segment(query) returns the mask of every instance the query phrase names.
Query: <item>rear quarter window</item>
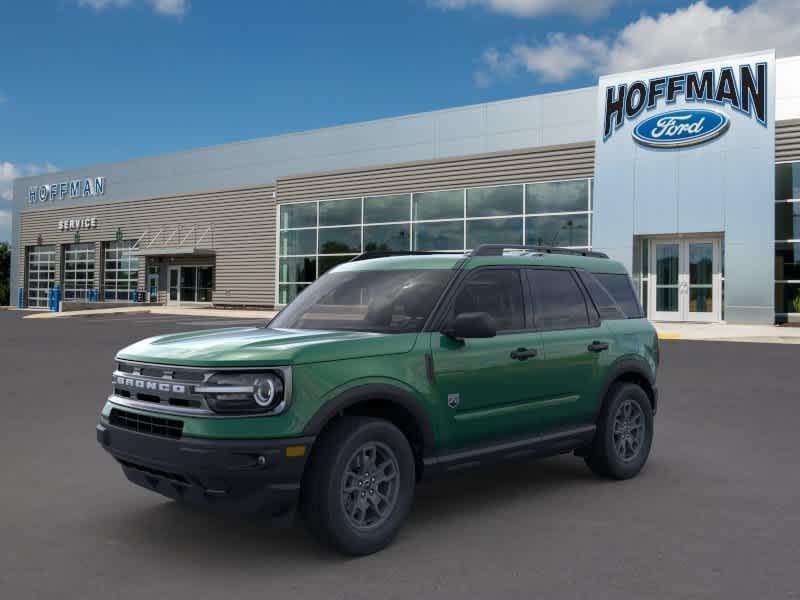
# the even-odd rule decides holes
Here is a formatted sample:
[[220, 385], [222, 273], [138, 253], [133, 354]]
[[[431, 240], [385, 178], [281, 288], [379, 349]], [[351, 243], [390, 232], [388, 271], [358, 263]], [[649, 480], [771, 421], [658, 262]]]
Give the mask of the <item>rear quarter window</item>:
[[635, 293], [630, 279], [627, 274], [613, 274], [595, 273], [594, 276], [610, 295], [624, 314], [626, 318], [644, 318], [642, 308]]

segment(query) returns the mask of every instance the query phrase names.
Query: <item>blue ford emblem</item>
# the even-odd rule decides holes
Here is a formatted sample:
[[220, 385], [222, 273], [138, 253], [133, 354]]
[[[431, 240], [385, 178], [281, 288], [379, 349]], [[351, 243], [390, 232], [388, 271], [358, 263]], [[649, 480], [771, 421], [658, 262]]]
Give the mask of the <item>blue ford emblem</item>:
[[633, 138], [641, 145], [653, 148], [678, 148], [696, 145], [715, 139], [726, 132], [730, 124], [729, 119], [724, 115], [716, 111], [700, 109], [688, 109], [666, 112], [646, 119], [637, 125], [633, 132]]

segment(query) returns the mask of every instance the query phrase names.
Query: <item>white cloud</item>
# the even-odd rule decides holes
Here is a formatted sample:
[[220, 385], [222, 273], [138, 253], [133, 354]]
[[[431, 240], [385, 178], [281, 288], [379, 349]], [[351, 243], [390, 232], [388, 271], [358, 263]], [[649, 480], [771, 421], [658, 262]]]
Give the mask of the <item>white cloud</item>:
[[[146, 2], [155, 12], [159, 14], [181, 18], [187, 13], [190, 7], [190, 0], [146, 0]], [[132, 0], [78, 0], [79, 7], [87, 7], [99, 11], [109, 8], [125, 8], [133, 4]]]
[[0, 241], [11, 240], [11, 206], [13, 199], [13, 189], [12, 184], [13, 180], [19, 177], [31, 176], [47, 172], [48, 173], [58, 170], [55, 166], [49, 163], [42, 165], [30, 164], [18, 165], [5, 161], [0, 161]]
[[183, 16], [188, 12], [190, 5], [189, 0], [150, 0], [150, 3], [156, 12], [162, 14], [179, 17]]
[[542, 45], [518, 45], [502, 52], [496, 49], [487, 50], [475, 75], [477, 84], [482, 85], [508, 78], [523, 70], [544, 81], [564, 81], [585, 73], [611, 73], [742, 52], [775, 48], [780, 55], [800, 53], [800, 3], [796, 0], [757, 0], [737, 11], [727, 6], [714, 8], [702, 0], [682, 8], [652, 16], [643, 16], [627, 25], [609, 39], [582, 35], [550, 34]]
[[520, 17], [536, 17], [552, 13], [569, 14], [585, 17], [594, 17], [607, 13], [616, 0], [429, 0], [430, 5], [445, 10], [458, 10], [476, 6], [493, 12]]

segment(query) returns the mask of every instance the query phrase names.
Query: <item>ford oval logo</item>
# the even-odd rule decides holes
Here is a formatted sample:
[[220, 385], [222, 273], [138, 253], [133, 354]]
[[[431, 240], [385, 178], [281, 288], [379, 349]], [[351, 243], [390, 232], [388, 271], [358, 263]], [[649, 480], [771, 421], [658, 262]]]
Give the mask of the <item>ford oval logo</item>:
[[652, 148], [680, 148], [704, 143], [723, 135], [729, 127], [730, 121], [726, 116], [716, 111], [701, 109], [689, 109], [672, 111], [653, 116], [643, 121], [636, 126], [633, 132], [633, 138], [641, 145]]

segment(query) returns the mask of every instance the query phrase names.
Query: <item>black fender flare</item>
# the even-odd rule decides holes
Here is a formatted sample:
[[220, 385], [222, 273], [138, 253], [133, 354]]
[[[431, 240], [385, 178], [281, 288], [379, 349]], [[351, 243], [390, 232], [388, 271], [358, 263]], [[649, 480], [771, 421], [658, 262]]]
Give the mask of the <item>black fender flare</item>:
[[612, 365], [607, 374], [600, 391], [598, 404], [595, 413], [595, 421], [598, 418], [608, 392], [613, 383], [628, 374], [634, 374], [641, 377], [647, 381], [653, 393], [648, 394], [651, 398], [653, 415], [657, 409], [657, 388], [655, 380], [655, 375], [648, 365], [640, 360], [630, 359], [624, 359]]
[[363, 401], [377, 400], [392, 403], [406, 410], [414, 418], [422, 437], [425, 455], [431, 454], [435, 445], [435, 438], [431, 419], [416, 397], [410, 392], [389, 384], [374, 383], [361, 385], [348, 389], [329, 401], [313, 415], [304, 429], [303, 435], [310, 436], [317, 436], [332, 418], [342, 411]]

